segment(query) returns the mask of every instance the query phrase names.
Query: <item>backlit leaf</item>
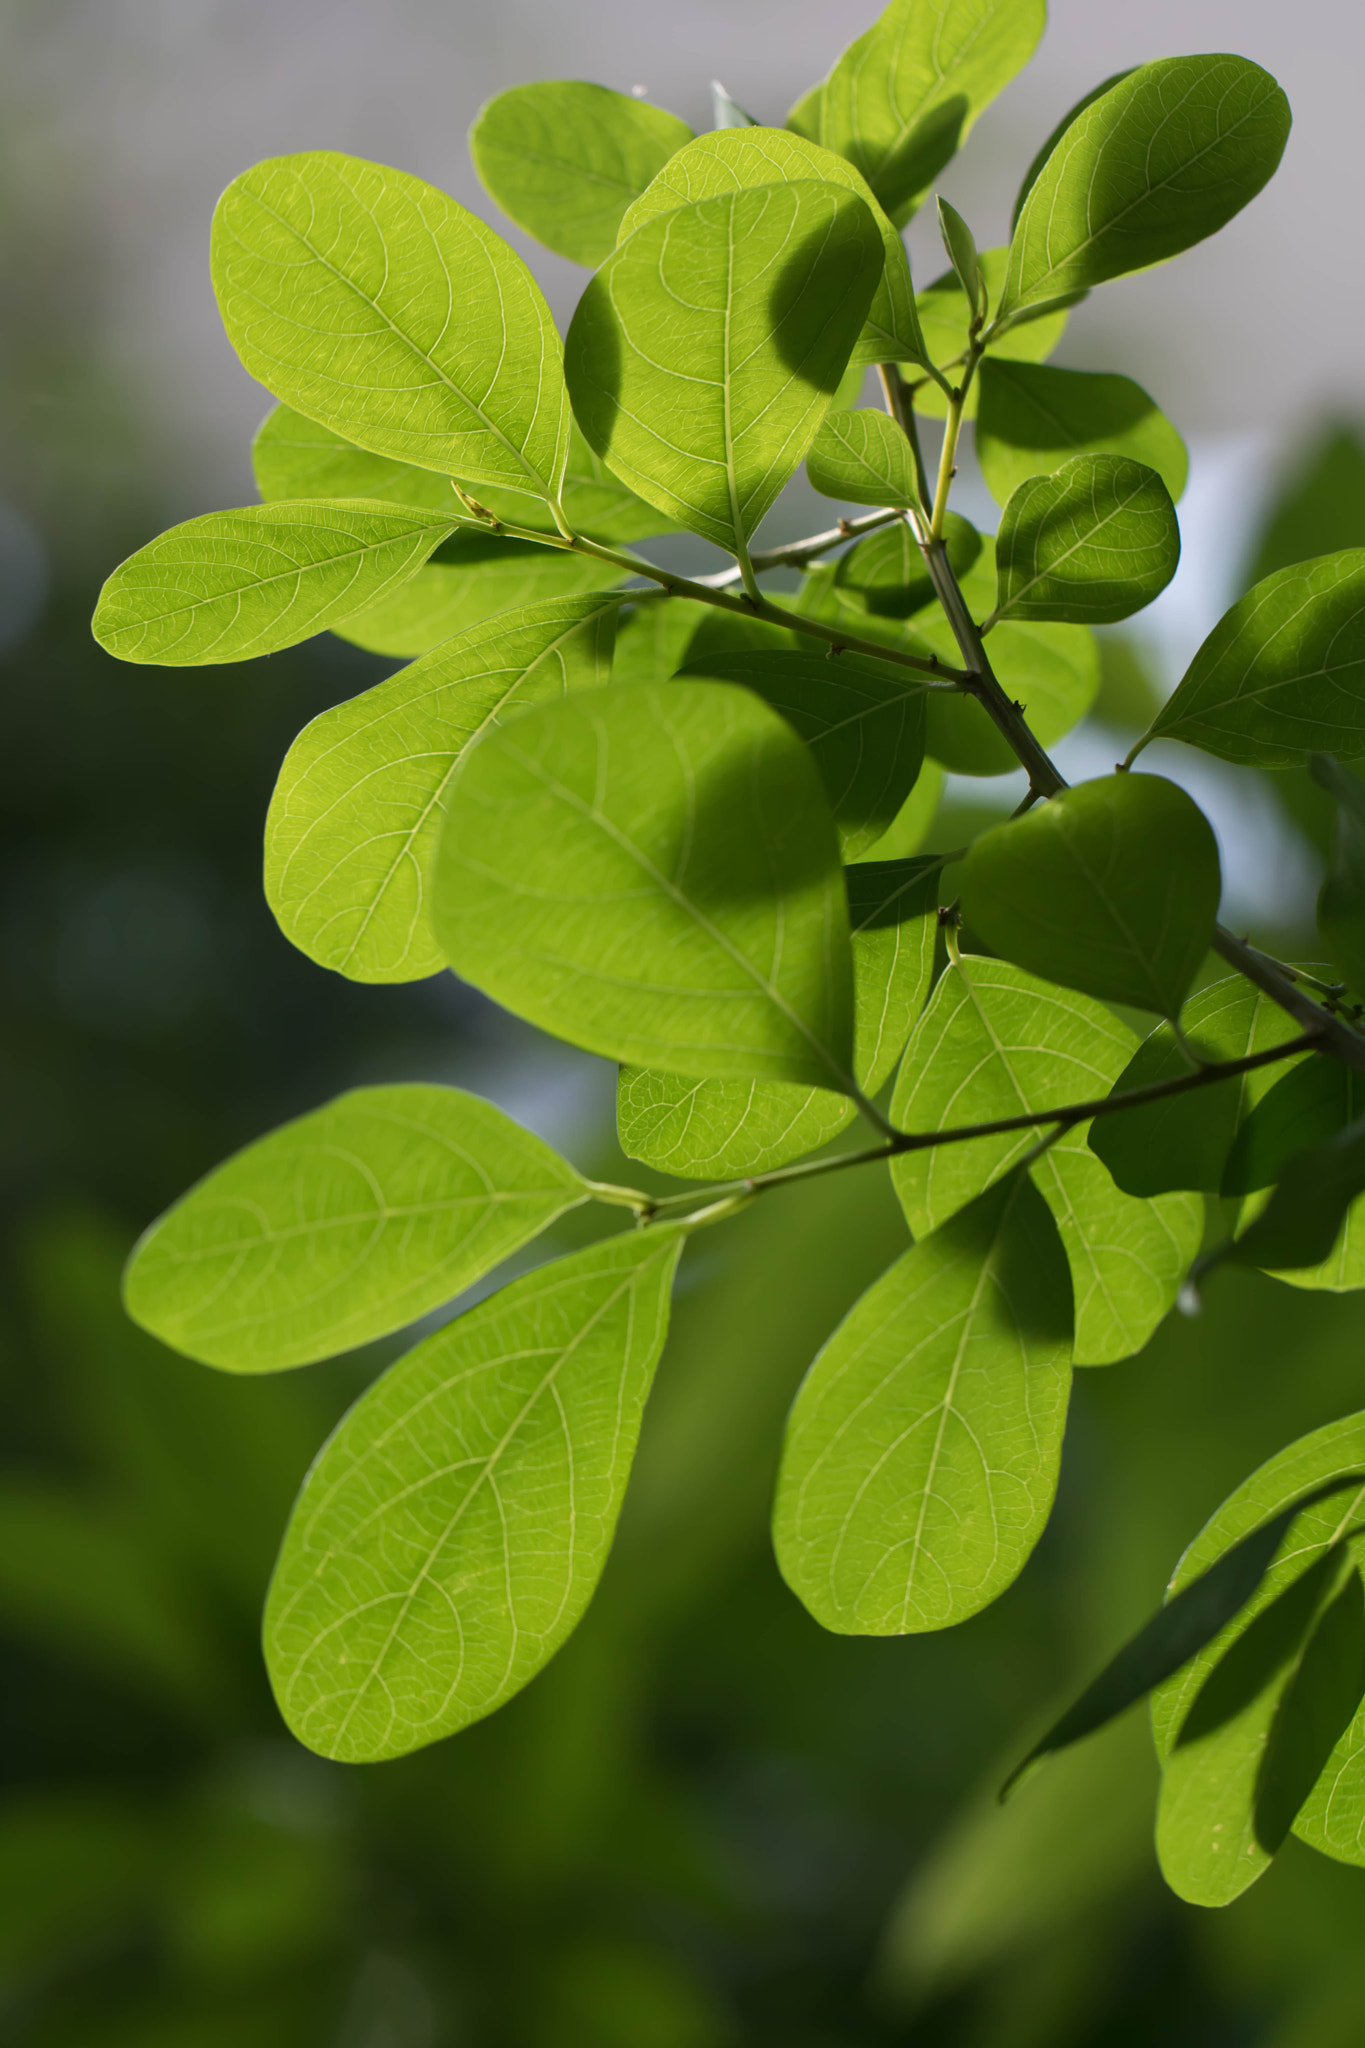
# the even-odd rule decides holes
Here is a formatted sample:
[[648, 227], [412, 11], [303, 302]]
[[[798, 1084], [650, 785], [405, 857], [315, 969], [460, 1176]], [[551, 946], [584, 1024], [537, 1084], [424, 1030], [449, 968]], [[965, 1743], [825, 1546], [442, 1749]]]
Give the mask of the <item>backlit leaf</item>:
[[986, 291], [974, 238], [964, 218], [941, 195], [937, 201], [941, 235], [950, 263], [967, 299], [973, 322], [984, 318], [987, 304]]
[[[919, 545], [907, 522], [900, 521], [862, 538], [840, 556], [834, 566], [833, 588], [840, 602], [855, 612], [895, 619], [909, 618], [933, 602], [933, 586]], [[981, 536], [967, 520], [951, 512], [946, 515], [943, 536], [951, 568], [960, 579], [968, 573], [981, 553]]]
[[220, 199], [213, 222], [212, 271], [224, 326], [247, 370], [278, 398], [362, 447], [467, 481], [554, 499], [560, 488], [567, 452], [569, 414], [557, 334], [545, 300], [525, 264], [476, 217], [435, 188], [401, 171], [329, 151], [269, 159], [235, 179]]
[[583, 1181], [554, 1151], [487, 1102], [458, 1089], [415, 1084], [354, 1090], [252, 1143], [212, 1172], [150, 1227], [132, 1254], [125, 1280], [125, 1302], [134, 1319], [180, 1352], [228, 1370], [263, 1373], [316, 1360], [396, 1330], [456, 1295], [586, 1196]]
[[465, 747], [491, 725], [529, 706], [607, 679], [618, 599], [566, 598], [499, 616], [465, 633], [363, 694], [322, 713], [297, 737], [280, 770], [266, 826], [265, 885], [268, 902], [289, 939], [319, 964], [361, 981], [407, 981], [435, 973], [446, 964], [429, 926], [431, 875], [454, 767]]
[[1047, 19], [1044, 0], [892, 0], [878, 21], [847, 48], [822, 86], [792, 109], [788, 125], [846, 157], [859, 168], [893, 220], [904, 226], [940, 170], [959, 149], [980, 113], [1030, 58]]
[[[954, 382], [968, 344], [971, 312], [957, 275], [951, 269], [928, 285], [917, 297], [917, 311], [928, 357]], [[1069, 304], [1012, 326], [991, 338], [986, 359], [1042, 363], [1058, 346], [1069, 319]], [[978, 250], [978, 264], [990, 309], [998, 304], [1008, 264], [1008, 248]], [[927, 416], [943, 419], [947, 406], [943, 391], [932, 380], [918, 381], [914, 394], [915, 410]], [[967, 391], [963, 415], [968, 421], [977, 418], [981, 391], [979, 372]], [[906, 364], [906, 374], [914, 381], [920, 376], [913, 364]]]
[[882, 238], [885, 268], [849, 361], [859, 363], [924, 358], [908, 259], [902, 239], [859, 172], [841, 156], [785, 129], [726, 126], [696, 139], [678, 152], [629, 210], [622, 222], [617, 240], [624, 240], [647, 220], [683, 205], [729, 192], [786, 182], [817, 181], [842, 187], [865, 201]]
[[906, 435], [884, 412], [874, 408], [836, 409], [827, 414], [813, 442], [805, 464], [811, 485], [824, 495], [841, 501], [880, 506], [913, 506], [920, 502], [912, 455]]
[[622, 215], [674, 153], [692, 140], [692, 130], [677, 117], [645, 101], [587, 82], [543, 80], [506, 90], [484, 104], [469, 134], [473, 164], [486, 190], [516, 224], [557, 254], [594, 267], [610, 255]]
[[936, 761], [926, 759], [917, 782], [888, 832], [871, 852], [878, 861], [906, 858], [920, 852], [932, 828], [941, 800], [944, 782], [944, 770]]
[[851, 1088], [853, 1005], [846, 904], [835, 830], [811, 754], [784, 720], [748, 691], [691, 680], [576, 694], [486, 735], [464, 760], [440, 845], [436, 877], [436, 931], [454, 970], [521, 1016], [570, 1041], [621, 1060], [681, 1072]]
[[450, 530], [454, 521], [419, 509], [345, 500], [276, 503], [205, 515], [172, 528], [125, 561], [104, 583], [92, 627], [101, 645], [122, 660], [163, 665], [198, 665], [246, 659], [296, 644], [378, 602], [413, 575]]
[[1155, 776], [1118, 774], [1069, 788], [1016, 820], [994, 828], [974, 843], [963, 869], [962, 900], [966, 924], [997, 953], [1031, 972], [1110, 1002], [1126, 1003], [1170, 1016], [1177, 1014], [1211, 942], [1221, 886], [1218, 850], [1211, 828], [1193, 800], [1179, 786]]
[[1037, 151], [1022, 179], [1011, 213], [1011, 233], [1017, 224], [1019, 214], [1034, 184], [1062, 137], [1079, 115], [1094, 102], [1128, 77], [1136, 66], [1111, 75], [1092, 88], [1068, 109]]
[[464, 529], [442, 544], [424, 567], [390, 595], [336, 629], [339, 636], [374, 653], [411, 658], [420, 656], [509, 612], [606, 589], [622, 582], [622, 570], [593, 556]]
[[975, 447], [986, 483], [1002, 506], [1030, 477], [1054, 471], [1074, 455], [1100, 452], [1146, 465], [1159, 475], [1173, 501], [1180, 499], [1189, 464], [1183, 441], [1142, 387], [1127, 377], [988, 358], [979, 366], [980, 398]]
[[1143, 64], [1081, 110], [1061, 137], [1028, 193], [1014, 229], [1007, 277], [998, 313], [1001, 319], [1173, 256], [1221, 228], [1258, 193], [1277, 167], [1289, 132], [1290, 112], [1284, 94], [1271, 76], [1245, 57], [1197, 54]]
[[806, 454], [838, 384], [870, 305], [883, 264], [883, 244], [871, 212], [855, 194], [826, 185], [799, 183], [747, 189], [681, 207], [648, 220], [616, 250], [588, 285], [569, 329], [565, 362], [575, 413], [590, 444], [634, 492], [724, 548], [744, 544]]
[[350, 1409], [308, 1475], [285, 1536], [265, 1610], [265, 1654], [280, 1708], [298, 1739], [324, 1755], [356, 1763], [401, 1755], [446, 1736], [493, 1711], [531, 1678], [571, 1632], [595, 1590], [614, 1532], [646, 1397], [666, 1333], [669, 1289], [682, 1238], [659, 1229], [619, 1235], [516, 1280], [426, 1340], [395, 1365]]
[[1054, 1492], [1070, 1379], [1070, 1285], [1062, 1249], [1046, 1206], [1025, 1174], [1001, 1182], [904, 1255], [859, 1301], [817, 1358], [801, 1387], [789, 1419], [775, 1506], [774, 1537], [782, 1575], [822, 1625], [838, 1633], [890, 1635], [947, 1627], [978, 1611], [1015, 1579], [1042, 1531]]
[[1117, 622], [1149, 604], [1173, 577], [1181, 554], [1179, 529], [1169, 493], [1155, 470], [1124, 457], [1103, 454], [1077, 456], [1046, 476], [1032, 476], [1016, 488], [1005, 507], [996, 544], [999, 617], [1096, 624]]

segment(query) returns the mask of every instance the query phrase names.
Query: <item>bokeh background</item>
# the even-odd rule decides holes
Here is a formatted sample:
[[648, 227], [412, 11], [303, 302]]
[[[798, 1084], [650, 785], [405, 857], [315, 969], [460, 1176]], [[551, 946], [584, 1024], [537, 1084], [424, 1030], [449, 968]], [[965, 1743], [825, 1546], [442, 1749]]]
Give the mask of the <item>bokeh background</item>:
[[[611, 1071], [516, 1024], [446, 978], [406, 989], [353, 987], [312, 967], [276, 933], [259, 891], [260, 825], [279, 758], [310, 715], [378, 679], [386, 665], [331, 637], [247, 667], [175, 672], [119, 667], [92, 644], [87, 618], [109, 567], [172, 520], [252, 498], [247, 441], [267, 405], [220, 333], [207, 272], [208, 220], [222, 184], [259, 156], [325, 145], [403, 165], [495, 219], [469, 168], [463, 135], [485, 96], [529, 77], [580, 76], [648, 95], [708, 127], [710, 78], [773, 121], [872, 17], [871, 0], [597, 0], [10, 0], [0, 20], [0, 624], [6, 995], [0, 1038], [7, 1262], [0, 1304], [0, 2038], [24, 2048], [852, 2048], [1096, 2048], [1144, 2042], [1351, 2048], [1365, 2037], [1365, 1876], [1294, 1846], [1236, 1907], [1202, 1914], [1162, 1892], [1149, 1843], [1154, 1773], [1140, 1714], [1050, 1769], [1001, 1812], [992, 1787], [1047, 1714], [1154, 1604], [1181, 1547], [1245, 1471], [1293, 1436], [1365, 1405], [1365, 1303], [1229, 1274], [1199, 1321], [1168, 1323], [1140, 1359], [1080, 1377], [1055, 1522], [1019, 1584], [986, 1615], [945, 1636], [878, 1642], [823, 1636], [779, 1582], [766, 1537], [767, 1506], [783, 1410], [818, 1343], [904, 1238], [885, 1184], [851, 1177], [772, 1197], [692, 1256], [614, 1557], [587, 1623], [545, 1674], [496, 1719], [425, 1755], [372, 1770], [327, 1766], [291, 1742], [269, 1701], [256, 1644], [258, 1605], [292, 1492], [329, 1424], [384, 1361], [379, 1351], [258, 1384], [217, 1376], [161, 1350], [122, 1320], [117, 1271], [136, 1230], [227, 1150], [354, 1082], [425, 1077], [482, 1089], [595, 1171], [612, 1170]], [[1136, 375], [1186, 434], [1193, 456], [1180, 576], [1135, 632], [1110, 644], [1098, 717], [1063, 752], [1079, 773], [1105, 768], [1238, 589], [1278, 564], [1365, 540], [1365, 271], [1357, 259], [1365, 12], [1345, 0], [1054, 0], [1049, 36], [942, 181], [985, 245], [1002, 238], [1019, 173], [1062, 110], [1097, 79], [1148, 56], [1230, 47], [1279, 75], [1297, 120], [1278, 179], [1216, 242], [1099, 294], [1075, 316], [1058, 361]], [[1280, 945], [1309, 949], [1325, 822], [1301, 779], [1222, 769], [1168, 747], [1160, 760], [1209, 806], [1230, 872], [1225, 914]], [[1006, 782], [951, 785], [935, 836], [1016, 799]], [[566, 318], [583, 276], [511, 232]], [[819, 516], [798, 486], [772, 529], [799, 533]], [[909, 238], [921, 282], [943, 268], [921, 223]], [[963, 507], [988, 509], [968, 471]]]

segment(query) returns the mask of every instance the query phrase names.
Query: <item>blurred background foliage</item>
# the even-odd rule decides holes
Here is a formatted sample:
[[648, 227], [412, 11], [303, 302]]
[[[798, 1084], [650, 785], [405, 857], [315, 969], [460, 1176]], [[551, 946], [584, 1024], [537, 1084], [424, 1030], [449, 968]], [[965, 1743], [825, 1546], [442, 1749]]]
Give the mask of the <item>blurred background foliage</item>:
[[[332, 638], [251, 666], [189, 675], [118, 667], [91, 643], [87, 621], [101, 576], [168, 519], [228, 498], [210, 460], [196, 472], [103, 319], [91, 159], [58, 153], [41, 194], [26, 184], [35, 146], [22, 124], [0, 152], [0, 678], [8, 999], [0, 1027], [7, 1230], [0, 1353], [0, 2038], [24, 2048], [872, 2048], [1112, 2048], [1145, 2042], [1351, 2048], [1365, 2036], [1365, 1877], [1292, 1843], [1263, 1882], [1221, 1915], [1182, 1906], [1159, 1886], [1150, 1840], [1154, 1768], [1141, 1714], [1051, 1766], [1002, 1811], [993, 1787], [1034, 1731], [1154, 1604], [1180, 1550], [1228, 1489], [1286, 1440], [1365, 1403], [1365, 1303], [1228, 1273], [1198, 1320], [1169, 1322], [1138, 1360], [1080, 1377], [1055, 1521], [1021, 1581], [989, 1612], [949, 1635], [875, 1642], [822, 1635], [777, 1579], [766, 1528], [781, 1416], [818, 1343], [904, 1238], [879, 1175], [790, 1189], [691, 1252], [617, 1547], [588, 1621], [541, 1678], [497, 1718], [428, 1753], [370, 1770], [322, 1764], [285, 1735], [267, 1692], [256, 1642], [261, 1595], [290, 1499], [319, 1441], [386, 1356], [378, 1351], [261, 1383], [222, 1378], [165, 1352], [122, 1319], [118, 1270], [138, 1227], [232, 1147], [357, 1080], [443, 1078], [487, 1091], [599, 1173], [612, 1171], [609, 1071], [516, 1025], [450, 982], [363, 989], [317, 972], [277, 934], [259, 892], [260, 826], [278, 760], [303, 722], [387, 669]], [[1365, 540], [1365, 440], [1340, 406], [1231, 469], [1195, 435], [1186, 557], [1220, 605], [1275, 566]], [[1215, 813], [1226, 849], [1281, 888], [1256, 930], [1303, 956], [1327, 822], [1303, 777], [1236, 775]], [[1102, 699], [1075, 758], [1109, 764], [1174, 679], [1158, 627], [1107, 638]], [[931, 844], [1012, 804], [1011, 785], [951, 781]], [[799, 12], [811, 75], [871, 9]], [[1102, 330], [1088, 348], [1080, 321], [1067, 360], [1129, 370]], [[85, 13], [15, 10], [35, 47]], [[1187, 431], [1174, 341], [1165, 406]], [[499, 45], [497, 85], [525, 74]]]

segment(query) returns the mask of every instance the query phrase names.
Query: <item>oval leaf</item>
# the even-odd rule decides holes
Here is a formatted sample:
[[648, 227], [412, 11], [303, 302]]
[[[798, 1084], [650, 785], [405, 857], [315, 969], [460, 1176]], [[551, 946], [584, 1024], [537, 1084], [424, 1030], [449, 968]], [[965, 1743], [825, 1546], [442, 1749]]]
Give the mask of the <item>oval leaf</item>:
[[567, 451], [569, 417], [558, 336], [543, 296], [523, 262], [479, 220], [439, 190], [400, 171], [330, 151], [268, 159], [234, 180], [220, 199], [213, 222], [212, 273], [225, 329], [249, 373], [297, 410], [364, 447], [475, 484], [502, 485], [551, 500], [559, 493]]
[[[933, 602], [934, 590], [921, 549], [907, 522], [899, 521], [884, 530], [866, 536], [841, 555], [834, 567], [833, 589], [840, 601], [854, 611], [892, 619], [909, 618]], [[981, 553], [981, 536], [968, 521], [950, 512], [945, 517], [944, 536], [949, 562], [957, 576], [966, 576]]]
[[611, 1543], [650, 1383], [666, 1335], [669, 1289], [682, 1240], [677, 1233], [655, 1230], [619, 1236], [536, 1270], [449, 1324], [394, 1365], [349, 1411], [309, 1472], [287, 1530], [267, 1600], [264, 1629], [267, 1664], [281, 1711], [298, 1739], [321, 1754], [353, 1763], [396, 1757], [440, 1739], [496, 1710], [539, 1670], [573, 1629], [595, 1589]]
[[1221, 884], [1218, 849], [1208, 822], [1188, 794], [1163, 778], [1120, 774], [1069, 788], [1023, 817], [990, 830], [971, 847], [963, 872], [962, 899], [965, 920], [993, 951], [1027, 970], [1105, 1000], [1176, 1015], [1211, 942]]
[[614, 248], [621, 216], [674, 154], [692, 140], [693, 131], [677, 117], [642, 100], [582, 81], [540, 81], [507, 90], [484, 104], [470, 132], [469, 145], [475, 169], [486, 190], [513, 221], [556, 254], [590, 266], [599, 265]]
[[372, 652], [411, 659], [426, 654], [486, 623], [495, 621], [514, 611], [541, 607], [553, 601], [603, 590], [622, 582], [622, 570], [587, 554], [465, 530], [443, 543], [426, 565], [394, 592], [335, 629], [340, 637]]
[[906, 434], [883, 412], [873, 408], [831, 410], [822, 423], [806, 459], [807, 475], [814, 489], [838, 501], [883, 506], [915, 507], [920, 501], [912, 454]]
[[543, 1029], [612, 1058], [684, 1073], [794, 1081], [852, 1091], [852, 970], [836, 834], [813, 759], [789, 725], [749, 691], [676, 680], [665, 685], [581, 693], [489, 734], [465, 757], [436, 862], [436, 932], [456, 972]]
[[1014, 229], [999, 319], [1167, 259], [1219, 230], [1258, 193], [1277, 168], [1290, 128], [1289, 105], [1276, 81], [1256, 64], [1235, 55], [1196, 55], [1143, 64], [1082, 109], [1064, 133], [1030, 188]]
[[832, 399], [870, 304], [883, 264], [883, 244], [870, 210], [853, 192], [803, 182], [743, 190], [682, 207], [647, 221], [606, 261], [581, 298], [566, 343], [566, 369], [576, 415], [590, 444], [631, 490], [723, 548], [742, 548], [804, 456]]
[[913, 1246], [859, 1301], [817, 1358], [801, 1387], [789, 1419], [775, 1505], [774, 1538], [782, 1576], [822, 1626], [840, 1633], [890, 1635], [947, 1627], [977, 1612], [1013, 1582], [1042, 1532], [1054, 1494], [1069, 1388], [1071, 1301], [1065, 1258], [1046, 1207], [1026, 1175], [1016, 1174], [982, 1196], [941, 1230]]
[[1189, 470], [1184, 442], [1142, 387], [1127, 377], [988, 358], [979, 365], [980, 395], [976, 434], [976, 451], [987, 485], [1002, 506], [1030, 478], [1053, 470], [1080, 453], [1117, 455], [1147, 466], [1159, 475], [1172, 501], [1179, 501]]
[[265, 890], [271, 908], [288, 938], [317, 963], [361, 982], [409, 981], [440, 971], [446, 960], [430, 928], [431, 877], [452, 775], [464, 748], [499, 720], [571, 690], [606, 682], [618, 599], [566, 598], [500, 616], [473, 629], [369, 691], [321, 714], [297, 738], [281, 766], [266, 825]]
[[588, 1195], [580, 1177], [551, 1149], [487, 1102], [454, 1088], [414, 1085], [356, 1089], [243, 1149], [211, 1173], [152, 1225], [133, 1252], [124, 1284], [128, 1313], [164, 1342], [200, 1361], [242, 1373], [274, 1371], [329, 1356], [400, 1328], [453, 1297]]
[[995, 617], [1097, 624], [1118, 622], [1150, 603], [1171, 580], [1180, 559], [1180, 533], [1170, 495], [1160, 477], [1144, 464], [1112, 455], [1080, 455], [1047, 476], [1034, 476], [1017, 487], [1004, 510], [996, 545], [998, 596]]
[[291, 646], [379, 602], [416, 572], [454, 523], [422, 510], [343, 500], [270, 504], [205, 515], [170, 529], [121, 565], [104, 584], [93, 621], [94, 636], [107, 651], [123, 660], [162, 665], [200, 665], [242, 660]]

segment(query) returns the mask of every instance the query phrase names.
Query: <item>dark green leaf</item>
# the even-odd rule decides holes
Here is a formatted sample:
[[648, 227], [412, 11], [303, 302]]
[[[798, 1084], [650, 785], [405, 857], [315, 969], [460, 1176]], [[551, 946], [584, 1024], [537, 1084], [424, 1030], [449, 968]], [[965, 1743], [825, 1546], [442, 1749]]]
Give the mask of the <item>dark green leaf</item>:
[[749, 691], [709, 683], [676, 682], [576, 694], [487, 734], [466, 757], [453, 794], [437, 861], [435, 924], [455, 972], [542, 1028], [618, 1060], [695, 1074], [785, 1080], [852, 1091], [852, 971], [837, 837], [812, 756], [787, 723]]
[[1365, 784], [1326, 754], [1310, 755], [1309, 768], [1314, 780], [1337, 800], [1337, 818], [1332, 861], [1317, 901], [1317, 927], [1329, 955], [1353, 990], [1365, 991]]
[[1125, 377], [988, 358], [979, 367], [981, 388], [975, 445], [985, 480], [1001, 505], [1032, 476], [1053, 471], [1069, 458], [1080, 453], [1101, 453], [1131, 459], [1157, 472], [1174, 502], [1185, 487], [1188, 463], [1183, 441], [1140, 385]]
[[1013, 230], [1009, 268], [997, 316], [1001, 320], [1175, 255], [1220, 229], [1257, 194], [1278, 166], [1291, 125], [1288, 103], [1272, 76], [1241, 56], [1201, 55], [1166, 59], [1142, 65], [1091, 103], [1071, 122], [1032, 185]]
[[1365, 547], [1365, 445], [1355, 424], [1329, 423], [1303, 450], [1299, 461], [1269, 507], [1250, 570], [1243, 580], [1251, 586], [1282, 568], [1346, 548]]
[[1286, 1072], [1280, 1073], [1239, 1127], [1223, 1173], [1222, 1192], [1226, 1195], [1246, 1195], [1274, 1184], [1296, 1152], [1326, 1140], [1365, 1112], [1365, 1078], [1332, 1057], [1309, 1054]]
[[1201, 1269], [1226, 1259], [1271, 1270], [1317, 1267], [1327, 1260], [1337, 1242], [1349, 1209], [1365, 1188], [1365, 1118], [1360, 1118], [1326, 1141], [1297, 1152], [1284, 1166], [1278, 1184], [1265, 1207], [1238, 1237], [1201, 1261]]
[[[833, 589], [849, 610], [892, 619], [906, 619], [933, 602], [933, 587], [920, 547], [907, 523], [902, 521], [864, 537], [839, 557], [834, 569]], [[981, 552], [981, 536], [967, 520], [951, 512], [946, 515], [944, 536], [950, 564], [958, 577], [968, 574]]]
[[851, 192], [813, 182], [746, 188], [650, 218], [616, 250], [584, 291], [568, 335], [566, 365], [576, 415], [590, 444], [637, 494], [724, 548], [742, 547], [803, 459], [835, 392], [868, 310], [883, 266], [883, 243], [869, 208]]
[[1005, 506], [995, 549], [999, 584], [995, 617], [1093, 624], [1114, 623], [1145, 607], [1166, 587], [1178, 566], [1181, 536], [1167, 487], [1153, 469], [1124, 457], [1100, 454], [1076, 456], [1047, 476], [1034, 476], [1019, 485]]
[[669, 1288], [681, 1245], [679, 1233], [657, 1229], [624, 1234], [536, 1270], [449, 1324], [398, 1362], [350, 1409], [308, 1475], [286, 1533], [267, 1602], [264, 1649], [284, 1719], [303, 1743], [325, 1755], [354, 1763], [398, 1756], [440, 1739], [495, 1710], [539, 1670], [573, 1629], [595, 1589], [614, 1533], [644, 1406], [667, 1328]]
[[674, 153], [691, 140], [693, 131], [677, 117], [647, 102], [583, 81], [543, 81], [512, 88], [485, 102], [469, 134], [470, 152], [481, 183], [516, 224], [558, 255], [595, 267], [611, 253], [622, 215]]
[[1068, 790], [979, 838], [967, 858], [962, 884], [962, 908], [968, 923], [1003, 959], [1105, 1001], [1176, 1015], [1212, 939], [1221, 881], [1217, 844], [1204, 813], [1185, 791], [1158, 775], [1109, 775]]
[[912, 453], [905, 433], [882, 411], [872, 408], [831, 410], [823, 422], [807, 455], [806, 468], [811, 485], [822, 494], [841, 501], [882, 506], [918, 506], [919, 492]]

